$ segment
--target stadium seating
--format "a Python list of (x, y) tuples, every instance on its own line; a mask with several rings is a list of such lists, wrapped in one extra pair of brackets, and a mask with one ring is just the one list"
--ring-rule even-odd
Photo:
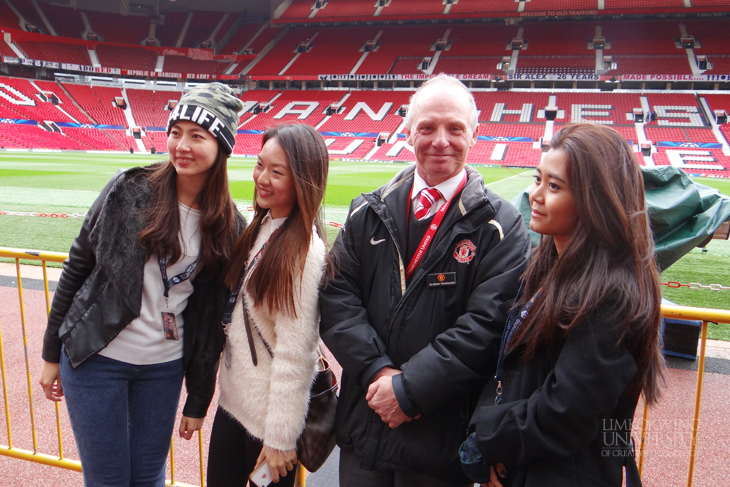
[(434, 70), (434, 74), (442, 73), (451, 74), (461, 74), (484, 75), (489, 74), (498, 76), (505, 75), (496, 67), (502, 60), (502, 56), (442, 56), (439, 59)]
[(220, 12), (208, 12), (194, 11), (191, 23), (187, 30), (183, 41), (183, 45), (193, 47), (199, 47), (202, 42), (210, 39), (211, 35), (219, 23), (223, 22), (224, 13)]
[(0, 28), (5, 28), (16, 29), (20, 28), (19, 21), (18, 17), (15, 14), (5, 2), (0, 2)]
[(670, 126), (683, 125), (695, 127), (703, 127), (707, 125), (703, 112), (698, 103), (697, 97), (693, 94), (687, 93), (662, 93), (652, 92), (645, 95), (653, 112), (659, 116), (659, 120), (651, 123), (658, 125)]
[(256, 156), (260, 152), (262, 145), (262, 136), (259, 132), (254, 134), (236, 134), (236, 144), (234, 148), (234, 153), (243, 155)]
[(594, 121), (603, 121), (619, 125), (633, 124), (633, 109), (642, 107), (640, 95), (636, 93), (624, 93), (618, 94), (609, 92), (585, 93), (558, 92), (556, 96), (556, 104), (559, 109), (565, 110), (565, 118), (559, 121), (567, 122)]
[(666, 165), (674, 165), (693, 175), (711, 177), (730, 177), (730, 157), (724, 155), (722, 151), (718, 149), (694, 148), (688, 147), (686, 148), (659, 148), (657, 152), (652, 154), (652, 158), (657, 166)]
[[(47, 30), (41, 18), (36, 11), (32, 2), (26, 2), (15, 0), (12, 3), (14, 8), (20, 13), (26, 24), (31, 24), (42, 33), (48, 34)], [(14, 13), (12, 17), (15, 17)]]
[(372, 150), (375, 145), (375, 138), (345, 137), (334, 137), (326, 135), (324, 137), (331, 157), (342, 159), (362, 159)]
[(393, 67), (400, 57), (408, 60), (398, 64), (398, 74), (423, 74), (417, 65), (425, 57), (430, 57), (434, 55), (434, 51), (430, 51), (431, 46), (439, 39), (443, 37), (445, 30), (445, 26), (422, 26), (405, 25), (401, 26), (386, 26), (381, 29), (382, 33), (378, 40), (379, 44), (378, 50), (370, 52), (363, 62), (356, 71), (357, 74), (371, 74), (394, 73)]
[(258, 114), (249, 119), (239, 128), (249, 130), (263, 130), (272, 125), (290, 122), (306, 123), (315, 127), (327, 116), (325, 112), (327, 107), (337, 102), (344, 96), (346, 92), (332, 91), (284, 91), (274, 102), (269, 110)]
[(724, 110), (730, 115), (730, 94), (704, 94), (700, 96), (705, 99), (708, 103), (711, 110)]
[(147, 131), (144, 137), (141, 139), (146, 149), (150, 152), (153, 147), (157, 153), (162, 152), (167, 152), (167, 136), (166, 132)]
[(693, 0), (691, 4), (695, 7), (715, 7), (720, 6), (722, 7), (727, 6), (727, 2), (724, 0)]
[(432, 17), (437, 16), (443, 12), (444, 6), (442, 2), (434, 1), (412, 0), (401, 0), (392, 2), (381, 10), (380, 15), (388, 17), (394, 17), (411, 18), (421, 16), (427, 16)]
[(122, 109), (113, 105), (115, 98), (122, 96), (121, 89), (117, 88), (99, 87), (93, 87), (68, 83), (64, 83), (63, 86), (96, 123), (123, 126), (127, 125)]
[[(509, 91), (481, 91), (473, 93), (474, 95), (477, 107), (480, 112), (479, 119), (482, 123), (487, 122), (518, 122), (521, 120), (529, 122), (538, 122), (537, 118), (537, 111), (544, 108), (548, 105), (550, 94), (545, 92)], [(528, 118), (522, 119), (522, 110), (530, 112)], [(502, 104), (505, 106), (496, 111), (497, 104)]]
[[(282, 29), (277, 27), (269, 27), (259, 32), (261, 33), (250, 41), (249, 49), (251, 49), (254, 54), (258, 54), (270, 44), (282, 31)], [(250, 61), (244, 62), (238, 65), (233, 74), (238, 74), (250, 71), (251, 67), (250, 67), (254, 60)]]
[(612, 75), (635, 74), (655, 74), (657, 65), (661, 65), (662, 74), (675, 74), (684, 75), (691, 74), (691, 68), (686, 55), (666, 56), (645, 56), (647, 55), (636, 56), (612, 55), (612, 61), (617, 64), (617, 69), (609, 71)]
[[(316, 19), (319, 20), (323, 17), (328, 18), (365, 17), (372, 16), (374, 12), (374, 1), (344, 0), (330, 0), (326, 7), (318, 12)], [(311, 11), (310, 7), (314, 4), (314, 0), (294, 0), (284, 13), (278, 20), (298, 20), (309, 17)]]
[(182, 32), (188, 14), (184, 12), (169, 12), (164, 15), (164, 22), (158, 22), (156, 26), (155, 36), (159, 41), (161, 46), (177, 46), (177, 41)]
[(80, 110), (72, 98), (70, 98), (65, 90), (56, 82), (40, 80), (35, 80), (33, 83), (43, 92), (53, 93), (58, 98), (59, 102), (58, 106), (72, 117), (72, 121), (84, 124), (92, 122), (89, 117)]
[(607, 8), (616, 9), (629, 9), (638, 7), (645, 8), (666, 8), (670, 6), (677, 7), (684, 7), (683, 0), (606, 0)]
[(517, 74), (591, 74), (595, 73), (595, 57), (585, 56), (545, 56), (541, 57), (529, 56), (519, 56), (516, 71)]
[[(470, 153), (469, 163), (532, 167), (541, 159), (540, 139), (550, 136), (543, 109), (554, 104), (557, 110), (553, 132), (572, 120), (610, 124), (635, 146), (642, 136), (653, 142), (654, 164), (678, 163), (677, 150), (709, 151), (711, 160), (688, 163), (714, 175), (726, 175), (730, 168), (722, 148), (730, 133), (727, 122), (714, 132), (705, 116), (715, 110), (730, 111), (730, 95), (683, 92), (656, 92), (661, 80), (646, 89), (634, 82), (632, 90), (598, 91), (599, 82), (590, 89), (552, 89), (549, 83), (515, 83), (540, 89), (496, 90), (505, 85), (480, 78), (489, 76), (509, 79), (507, 74), (595, 74), (597, 52), (588, 46), (597, 34), (607, 39), (603, 54), (618, 66), (607, 75), (697, 75), (679, 38), (684, 33), (695, 36), (694, 54), (708, 56), (707, 73), (730, 74), (730, 52), (727, 47), (728, 18), (668, 16), (657, 20), (616, 18), (620, 10), (684, 9), (727, 5), (719, 0), (694, 0), (689, 7), (681, 0), (604, 0), (607, 16), (575, 21), (559, 16), (549, 21), (533, 22), (530, 17), (555, 8), (549, 0), (463, 0), (448, 6), (441, 0), (395, 0), (378, 9), (373, 0), (330, 0), (309, 20), (315, 0), (294, 0), (267, 28), (261, 19), (201, 11), (167, 11), (163, 17), (84, 12), (104, 42), (91, 44), (103, 68), (153, 72), (164, 55), (164, 73), (215, 75), (231, 74), (231, 82), (273, 89), (244, 91), (240, 97), (248, 108), (239, 121), (236, 154), (258, 154), (263, 130), (272, 125), (297, 121), (313, 125), (326, 137), (333, 158), (411, 161), (415, 158), (405, 139), (401, 107), (407, 104), (413, 89), (429, 70), (467, 76), (479, 108), (479, 140)], [(4, 77), (0, 77), (0, 118), (38, 121), (41, 125), (4, 125), (3, 147), (121, 150), (138, 149), (123, 111), (113, 103), (123, 90), (117, 87)], [(6, 36), (31, 59), (91, 65), (86, 46), (76, 44), (85, 29), (79, 9), (42, 3), (38, 4), (58, 34), (76, 41), (28, 40), (28, 36)], [(141, 140), (147, 150), (166, 151), (166, 101), (180, 99), (181, 91), (124, 88), (135, 125), (143, 128)], [(214, 52), (224, 54), (242, 53), (244, 47), (251, 48), (258, 59), (232, 65), (230, 60), (197, 59), (140, 46), (152, 32), (162, 46), (198, 47), (217, 29)], [(21, 25), (7, 3), (0, 0), (0, 26), (17, 30)], [(46, 32), (35, 10), (20, 0), (9, 0), (23, 16)], [(596, 0), (568, 0), (559, 6), (566, 11), (597, 10)], [(497, 67), (504, 57), (513, 54), (511, 41), (519, 36), (524, 40), (511, 69)], [(376, 79), (359, 82), (358, 75), (402, 75), (393, 89)], [(658, 116), (634, 124), (634, 109), (647, 109)], [(0, 55), (15, 57), (15, 52), (4, 40), (0, 42)], [(320, 84), (317, 75), (346, 75)], [(10, 66), (10, 72), (32, 72), (32, 68)], [(51, 101), (44, 101), (41, 92), (52, 93)], [(359, 20), (359, 25), (345, 25), (348, 20)], [(199, 52), (212, 57), (213, 49)], [(403, 19), (424, 21), (415, 25)]]
[(44, 149), (51, 148), (63, 150), (89, 150), (91, 147), (71, 138), (65, 136), (58, 132), (49, 132), (36, 125), (2, 124), (0, 132), (0, 147), (5, 148)]
[(33, 41), (26, 41), (16, 42), (16, 44), (25, 54), (30, 59), (44, 60), (62, 63), (69, 63), (83, 65), (91, 65), (87, 50), (84, 46), (79, 45), (50, 42), (52, 38), (47, 38), (46, 40), (37, 42)]
[(126, 93), (134, 119), (139, 127), (166, 127), (170, 111), (166, 110), (167, 101), (174, 100), (179, 101), (183, 93), (175, 91), (153, 91), (145, 89), (127, 89)]
[(493, 13), (499, 12), (506, 13), (513, 13), (517, 12), (518, 4), (511, 0), (460, 0), (459, 3), (452, 5), (451, 12), (454, 15), (462, 14)]
[(275, 47), (254, 66), (248, 73), (251, 75), (275, 75), (282, 74), (287, 65), (295, 55), (297, 48), (300, 44), (309, 40), (318, 30), (312, 27), (305, 28), (295, 28), (290, 30), (276, 43)]
[[(596, 0), (562, 0), (559, 5), (560, 10), (596, 10)], [(525, 7), (525, 11), (536, 11), (540, 12), (549, 11), (554, 11), (556, 8), (556, 2), (549, 0), (533, 0), (530, 2), (526, 2)]]
[[(261, 25), (256, 23), (247, 23), (238, 27), (234, 35), (224, 44), (217, 41), (216, 46), (220, 53), (227, 54), (239, 53), (244, 48), (246, 44), (261, 27)], [(220, 32), (227, 32), (225, 26)]]
[(85, 13), (95, 33), (99, 34), (105, 42), (114, 43), (120, 43), (132, 45), (139, 45), (148, 37), (151, 19), (141, 16), (122, 16), (113, 13), (90, 11), (85, 12)]
[[(516, 74), (539, 74), (594, 73), (597, 53), (587, 46), (598, 32), (606, 38), (604, 53), (617, 67), (608, 73), (613, 76), (655, 74), (659, 63), (662, 74), (691, 75), (694, 69), (678, 40), (683, 32), (696, 36), (695, 54), (709, 56), (706, 73), (730, 73), (730, 54), (724, 51), (724, 34), (728, 27), (725, 19), (615, 20), (611, 18), (581, 22), (556, 21), (546, 22), (523, 22), (519, 25), (508, 25), (482, 18), (470, 19), (469, 11), (514, 12), (517, 7), (509, 2), (470, 2), (463, 0), (442, 15), (444, 5), (439, 1), (397, 1), (382, 9), (381, 18), (428, 17), (452, 22), (415, 25), (346, 26), (327, 23), (340, 18), (338, 13), (366, 6), (370, 17), (375, 9), (371, 2), (331, 0), (317, 15), (318, 26), (281, 26), (295, 19), (287, 16), (293, 11), (301, 22), (297, 9), (310, 13), (313, 2), (293, 2), (278, 21), (280, 25), (264, 28), (262, 23), (245, 23), (230, 35), (226, 35), (235, 21), (232, 15), (226, 18), (219, 12), (192, 12), (190, 26), (183, 32), (188, 13), (168, 12), (162, 21), (142, 16), (121, 16), (107, 13), (85, 12), (92, 26), (104, 41), (126, 45), (98, 44), (96, 50), (102, 67), (154, 71), (157, 54), (137, 47), (149, 36), (151, 27), (161, 45), (174, 45), (183, 33), (182, 47), (197, 47), (220, 25), (217, 35), (217, 53), (228, 54), (240, 52), (246, 44), (259, 56), (252, 68), (250, 60), (236, 64), (230, 75), (246, 74), (258, 79), (279, 75), (302, 76), (350, 73), (360, 58), (362, 45), (378, 37), (377, 49), (368, 54), (355, 74), (388, 74), (421, 75), (423, 58), (434, 58), (431, 65), (436, 73), (505, 75), (497, 66), (504, 56), (512, 55), (509, 43), (522, 31), (523, 47), (517, 53)], [(14, 41), (30, 58), (86, 65), (91, 65), (85, 47), (63, 42), (61, 37), (52, 42)], [(167, 54), (163, 71), (173, 73), (224, 74), (232, 63), (187, 58)], [(80, 29), (78, 11), (49, 4), (51, 21), (63, 25), (70, 33)], [(548, 3), (533, 1), (525, 3), (526, 11), (541, 11)], [(311, 50), (296, 56), (296, 48), (309, 39), (313, 40)], [(434, 49), (436, 39), (447, 39), (437, 57)], [(0, 53), (13, 57), (14, 52), (0, 44)], [(584, 1), (574, 0), (568, 8), (580, 9)], [(322, 72), (322, 56), (328, 59), (326, 72)], [(269, 53), (261, 54), (266, 46), (273, 47)], [(613, 8), (629, 8), (628, 3)], [(415, 10), (419, 14), (399, 14)], [(451, 23), (467, 19), (471, 23)]]
[(653, 126), (645, 126), (645, 132), (647, 139), (655, 143), (662, 141), (667, 142), (685, 143), (689, 142), (689, 136), (684, 128), (672, 128)]
[[(349, 74), (355, 66), (362, 55), (361, 49), (366, 42), (374, 38), (378, 31), (378, 27), (353, 27), (348, 29), (330, 28), (321, 28), (312, 42), (312, 46), (309, 51), (301, 53), (293, 63), (286, 71), (286, 75), (304, 75), (319, 72), (330, 74)], [(322, 59), (327, 59), (327, 64), (323, 66)]]
[(166, 55), (163, 67), (163, 71), (171, 73), (198, 73), (219, 74), (231, 63), (225, 62), (226, 63), (210, 60), (195, 60), (184, 56)]
[(679, 22), (672, 20), (652, 20), (638, 21), (626, 20), (619, 22), (601, 22), (602, 33), (610, 47), (605, 50), (605, 54), (613, 56), (622, 55), (647, 56), (664, 56), (683, 55), (684, 51), (676, 46), (674, 40), (680, 36)]
[[(670, 150), (710, 150), (718, 164), (726, 164), (727, 158), (719, 148), (724, 141), (707, 125), (700, 103), (703, 98), (710, 110), (729, 110), (730, 95), (669, 92), (616, 92), (532, 91), (526, 90), (504, 91), (473, 91), (479, 112), (479, 140), (470, 154), (469, 163), (515, 166), (533, 166), (540, 160), (539, 140), (547, 136), (544, 109), (550, 104), (557, 108), (554, 131), (569, 121), (585, 120), (610, 124), (631, 143), (636, 144), (640, 137), (638, 130), (655, 145), (654, 164), (668, 164), (677, 158)], [(315, 126), (329, 142), (333, 157), (348, 159), (368, 157), (377, 160), (413, 160), (412, 150), (405, 141), (401, 107), (406, 106), (412, 91), (367, 90), (248, 90), (240, 96), (248, 108), (240, 122), (236, 154), (256, 154), (260, 149), (260, 132), (272, 125), (297, 121)], [(76, 150), (137, 150), (136, 141), (126, 130), (128, 124), (120, 108), (113, 106), (113, 99), (122, 95), (120, 88), (39, 81), (1, 77), (0, 84), (20, 100), (35, 100), (35, 105), (15, 104), (0, 95), (0, 117), (56, 122), (100, 123), (121, 128), (68, 127), (61, 124), (62, 133), (48, 132), (37, 126), (14, 126), (2, 140), (4, 147), (61, 148)], [(137, 126), (164, 128), (169, 112), (164, 109), (168, 100), (179, 100), (182, 92), (126, 88), (126, 95)], [(147, 150), (166, 151), (166, 135), (164, 131), (148, 130), (142, 133), (142, 142)], [(633, 120), (633, 109), (648, 107), (658, 115), (638, 129)], [(39, 92), (53, 93), (60, 103), (40, 102)], [(716, 169), (700, 162), (700, 170), (707, 166), (713, 175), (722, 175), (726, 169)], [(253, 110), (254, 104), (271, 105), (264, 111)], [(729, 124), (720, 128), (727, 138)], [(379, 134), (386, 134), (385, 138), (378, 147)], [(88, 119), (81, 109), (93, 118)]]
[[(280, 17), (280, 19), (305, 19), (310, 17), (313, 11), (312, 6), (316, 3), (312, 0), (293, 0), (290, 5)], [(326, 12), (329, 13), (330, 9)]]
[[(385, 133), (393, 134), (399, 128), (404, 118), (396, 113), (402, 105), (407, 105), (411, 92), (379, 91), (352, 91), (345, 99), (338, 113), (333, 114), (318, 130), (322, 132)], [(385, 113), (383, 109), (389, 102), (390, 106)], [(380, 114), (383, 119), (378, 120)]]
[(522, 36), (528, 46), (520, 51), (520, 59), (524, 56), (591, 56), (595, 57), (595, 51), (588, 49), (588, 44), (596, 34), (596, 22), (582, 22), (577, 24), (573, 22), (546, 22), (542, 23), (530, 23), (524, 25)]
[(123, 68), (129, 70), (137, 70), (154, 71), (158, 55), (153, 51), (141, 47), (110, 45), (111, 44), (98, 44), (95, 50), (101, 64), (106, 67), (117, 68)]
[(718, 143), (717, 137), (715, 135), (710, 129), (702, 129), (688, 128), (684, 130), (687, 134), (688, 138), (691, 143)]
[[(467, 162), (473, 164), (530, 167), (534, 167), (539, 163), (542, 152), (540, 148), (535, 148), (532, 143), (518, 142), (490, 141), (480, 141), (469, 151)], [(529, 184), (530, 181), (526, 179), (525, 186)]]
[(12, 49), (4, 40), (0, 40), (0, 55), (2, 56), (6, 56), (17, 57), (17, 53), (14, 51)]
[(75, 121), (58, 108), (65, 108), (66, 104), (56, 105), (49, 101), (43, 101), (39, 95), (41, 90), (30, 80), (17, 78), (1, 77), (0, 82), (0, 97), (3, 103), (0, 109), (1, 117), (31, 120), (63, 122), (73, 122)]
[[(63, 133), (69, 138), (78, 142), (92, 149), (99, 150), (109, 150), (114, 151), (127, 150), (128, 146), (124, 144), (120, 141), (108, 134), (109, 130), (100, 130), (92, 128), (84, 128), (68, 127), (63, 129)], [(113, 132), (120, 132), (124, 135), (124, 130), (116, 130)]]
[(76, 10), (55, 5), (45, 2), (42, 6), (44, 13), (51, 23), (58, 36), (80, 39), (86, 30), (80, 12)]

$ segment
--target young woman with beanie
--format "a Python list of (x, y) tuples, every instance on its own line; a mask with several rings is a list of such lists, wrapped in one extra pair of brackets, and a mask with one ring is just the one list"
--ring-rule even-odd
[(229, 195), (226, 164), (233, 148), (242, 103), (226, 85), (215, 83), (195, 87), (183, 97), (171, 113), (167, 126), (169, 161), (117, 172), (86, 214), (80, 233), (71, 246), (53, 300), (43, 344), (43, 366), (40, 383), (49, 400), (59, 401), (65, 396), (74, 435), (77, 443), (86, 486), (165, 486), (165, 465), (184, 376), (188, 394), (179, 431), (187, 440), (201, 427), (214, 391), (219, 354), (224, 340), (219, 317), (227, 294), (220, 278), (233, 246), (245, 223)]
[(472, 419), (473, 432), (461, 447), (460, 456), (465, 471), (473, 480), (490, 487), (511, 486), (621, 486), (625, 470), (627, 486), (641, 486), (632, 446), (631, 423), (640, 394), (651, 405), (659, 398), (664, 363), (659, 344), (660, 308), (660, 284), (645, 201), (642, 174), (632, 149), (618, 132), (603, 125), (576, 124), (565, 126), (552, 137), (550, 148), (537, 168), (534, 185), (530, 188), (531, 229), (543, 235), (526, 271), (520, 297), (507, 320), (495, 378), (484, 391)]
[(279, 486), (292, 486), (295, 480), (293, 470), (297, 461), (295, 444), (303, 429), (308, 405), (310, 387), (315, 373), (319, 335), (318, 291), (325, 267), (326, 255), (325, 237), (319, 213), (326, 186), (329, 158), (324, 140), (313, 127), (291, 123), (271, 128), (264, 133), (263, 145), (253, 172), (255, 187), (253, 219), (234, 247), (224, 282), (233, 290), (224, 316), (227, 338), (219, 374), (220, 396), (210, 441), (208, 464), (208, 483), (209, 487), (244, 486), (254, 468), (267, 462), (273, 480)]

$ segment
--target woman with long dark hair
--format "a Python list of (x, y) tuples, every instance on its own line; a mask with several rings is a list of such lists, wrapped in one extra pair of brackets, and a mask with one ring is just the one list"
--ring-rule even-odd
[(565, 126), (553, 136), (550, 149), (536, 170), (535, 183), (530, 190), (531, 229), (544, 236), (533, 254), (522, 285), (521, 294), (510, 315), (504, 334), (495, 380), (486, 387), (472, 420), (474, 431), (460, 449), (462, 465), (473, 480), (489, 486), (559, 485), (564, 486), (621, 486), (624, 465), (632, 482), (638, 479), (630, 437), (632, 418), (641, 393), (649, 405), (657, 402), (664, 367), (659, 342), (660, 306), (660, 284), (645, 202), (642, 175), (632, 149), (616, 131), (602, 125), (578, 124)]
[(224, 319), (227, 337), (219, 379), (220, 397), (209, 447), (208, 486), (244, 486), (255, 467), (268, 464), (273, 480), (280, 485), (293, 485), (296, 476), (291, 472), (297, 462), (295, 444), (303, 428), (318, 355), (318, 295), (326, 260), (325, 236), (319, 214), (326, 186), (329, 158), (325, 142), (315, 129), (306, 125), (293, 124), (274, 127), (264, 132), (263, 145), (252, 176), (255, 182), (254, 215), (250, 225), (236, 242), (225, 279), (232, 292)]
[(198, 86), (182, 97), (168, 119), (168, 161), (118, 172), (104, 188), (86, 216), (80, 232), (70, 250), (54, 296), (44, 340), (43, 353), (44, 364), (40, 382), (48, 399), (58, 401), (65, 396), (87, 486), (165, 486), (165, 465), (184, 376), (188, 393), (178, 434), (188, 440), (201, 427), (214, 391), (217, 366), (224, 338), (219, 319), (227, 293), (221, 279), (234, 242), (245, 224), (229, 194), (226, 162), (232, 151), (242, 103), (226, 85), (214, 83)]

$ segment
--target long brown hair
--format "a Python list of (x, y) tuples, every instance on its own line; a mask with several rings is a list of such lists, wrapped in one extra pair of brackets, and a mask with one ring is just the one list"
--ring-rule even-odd
[[(231, 198), (228, 186), (226, 153), (219, 144), (216, 160), (211, 169), (206, 183), (196, 199), (201, 213), (200, 220), (201, 242), (200, 251), (202, 268), (201, 273), (206, 274), (229, 259), (231, 248), (237, 236), (235, 213), (235, 206)], [(147, 225), (139, 234), (140, 243), (145, 249), (147, 258), (153, 255), (166, 257), (169, 263), (177, 262), (181, 258), (183, 250), (179, 243), (180, 220), (176, 181), (177, 173), (171, 161), (147, 166), (147, 176), (152, 185), (155, 196), (155, 200), (144, 216)]]
[[(296, 193), (296, 202), (286, 221), (270, 240), (265, 251), (247, 279), (247, 288), (256, 307), (266, 301), (270, 314), (277, 310), (283, 310), (296, 317), (294, 289), (294, 278), (302, 275), (311, 241), (313, 223), (319, 236), (325, 241), (325, 234), (320, 216), (321, 204), (326, 188), (329, 160), (326, 144), (320, 134), (311, 126), (298, 124), (287, 124), (270, 128), (263, 134), (262, 147), (271, 139), (276, 139), (286, 155), (293, 174)], [(254, 193), (254, 215), (250, 224), (237, 241), (233, 249), (230, 266), (225, 277), (225, 282), (232, 290), (237, 288), (244, 273), (246, 261), (258, 235), (260, 225), (268, 210), (259, 206)]]
[(558, 255), (552, 236), (545, 236), (532, 257), (526, 273), (524, 292), (517, 305), (522, 306), (539, 291), (524, 323), (517, 330), (509, 349), (522, 348), (522, 360), (531, 360), (538, 349), (550, 346), (559, 336), (564, 335), (596, 309), (609, 303), (621, 340), (636, 360), (637, 370), (626, 390), (637, 395), (643, 391), (648, 403), (653, 403), (659, 398), (659, 386), (664, 373), (659, 341), (660, 309), (660, 280), (654, 257), (654, 245), (644, 198), (643, 178), (632, 149), (618, 132), (605, 126), (589, 124), (574, 124), (565, 127), (554, 135), (551, 141), (551, 149), (562, 149), (567, 156), (567, 177), (578, 216), (578, 222), (565, 249)]

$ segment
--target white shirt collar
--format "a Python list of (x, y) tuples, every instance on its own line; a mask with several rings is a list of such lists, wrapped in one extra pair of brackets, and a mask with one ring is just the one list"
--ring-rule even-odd
[[(451, 178), (435, 186), (441, 194), (441, 198), (438, 200), (444, 202), (450, 200), (455, 194), (463, 177), (464, 177), (466, 170), (464, 167), (460, 172)], [(429, 187), (423, 178), (418, 173), (417, 168), (414, 172), (414, 179), (411, 197), (412, 199), (416, 198), (422, 189)]]
[(261, 229), (264, 230), (268, 228), (268, 235), (270, 236), (275, 231), (282, 226), (288, 217), (288, 216), (283, 217), (274, 219), (271, 216), (270, 210), (264, 217), (261, 222)]

